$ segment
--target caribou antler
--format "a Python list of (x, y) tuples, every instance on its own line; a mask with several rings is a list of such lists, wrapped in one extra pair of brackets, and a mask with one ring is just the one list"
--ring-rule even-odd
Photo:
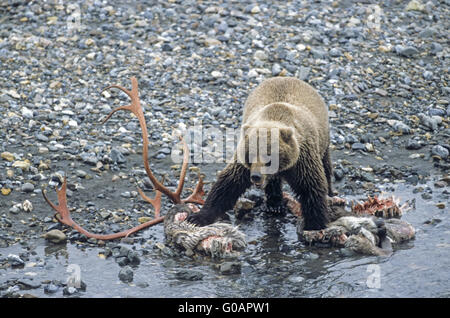
[(127, 110), (133, 113), (138, 119), (142, 131), (143, 145), (143, 159), (145, 170), (156, 191), (155, 198), (152, 199), (146, 196), (142, 190), (138, 188), (138, 191), (143, 199), (152, 204), (155, 210), (155, 218), (149, 221), (125, 231), (117, 233), (105, 235), (90, 233), (84, 229), (72, 220), (69, 209), (67, 205), (66, 190), (67, 182), (65, 178), (61, 189), (57, 189), (58, 205), (53, 204), (48, 198), (44, 190), (42, 190), (45, 201), (57, 212), (55, 216), (58, 221), (72, 227), (79, 232), (91, 238), (95, 238), (103, 240), (108, 240), (127, 236), (144, 228), (160, 223), (164, 220), (164, 216), (160, 216), (162, 194), (166, 195), (174, 204), (187, 203), (192, 203), (203, 204), (205, 200), (201, 199), (204, 194), (202, 177), (199, 175), (199, 180), (192, 194), (185, 199), (180, 198), (183, 188), (189, 160), (189, 151), (186, 143), (182, 137), (180, 137), (183, 144), (183, 161), (178, 185), (176, 191), (173, 192), (163, 185), (164, 181), (159, 182), (152, 172), (149, 165), (148, 158), (148, 133), (145, 119), (138, 95), (138, 83), (136, 77), (131, 77), (132, 87), (131, 91), (117, 85), (108, 86), (104, 90), (112, 88), (119, 89), (129, 96), (131, 100), (131, 104), (126, 106), (121, 106), (114, 109), (109, 113), (102, 123), (104, 123), (116, 112), (120, 110)]

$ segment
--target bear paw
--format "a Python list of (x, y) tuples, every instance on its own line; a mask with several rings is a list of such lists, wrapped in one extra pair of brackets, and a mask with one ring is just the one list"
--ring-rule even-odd
[(265, 213), (268, 213), (278, 215), (282, 215), (286, 213), (288, 209), (286, 204), (284, 201), (281, 201), (277, 202), (266, 202), (266, 203), (262, 208)]

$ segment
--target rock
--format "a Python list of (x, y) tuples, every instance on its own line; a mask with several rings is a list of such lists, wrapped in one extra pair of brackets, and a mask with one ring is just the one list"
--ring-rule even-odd
[(376, 88), (375, 90), (375, 94), (376, 93), (381, 96), (386, 97), (388, 94), (389, 93), (385, 90), (380, 88)]
[(121, 257), (116, 257), (115, 260), (119, 266), (123, 266), (121, 267), (128, 265), (130, 262), (127, 256), (119, 256)]
[(436, 204), (436, 208), (437, 207), (440, 209), (445, 209), (445, 205), (446, 206), (444, 202), (440, 202)]
[(439, 157), (444, 160), (445, 160), (448, 158), (449, 154), (449, 150), (446, 148), (440, 145), (434, 145), (431, 150), (431, 154)]
[(204, 276), (204, 275), (202, 272), (194, 270), (181, 270), (175, 273), (176, 278), (180, 280), (191, 281), (195, 281), (202, 280)]
[(138, 218), (138, 222), (141, 224), (151, 221), (153, 218), (144, 216), (145, 217), (140, 217)]
[(441, 44), (436, 42), (432, 42), (434, 43), (431, 43), (430, 48), (431, 53), (436, 54), (443, 51), (443, 48)]
[(173, 46), (169, 43), (164, 43), (161, 47), (162, 51), (167, 52), (171, 51), (173, 50)]
[(87, 174), (84, 170), (79, 169), (75, 171), (75, 173), (78, 177), (83, 178), (84, 178), (88, 175)]
[(17, 282), (20, 287), (20, 289), (25, 290), (32, 289), (36, 289), (40, 287), (41, 285), (41, 284), (30, 279), (21, 279)]
[(2, 195), (6, 196), (10, 194), (12, 190), (9, 188), (3, 188), (0, 190)]
[(278, 63), (274, 63), (272, 67), (272, 76), (278, 76), (282, 71), (282, 67)]
[(130, 251), (127, 256), (128, 259), (131, 265), (138, 265), (140, 264), (140, 260), (139, 253), (135, 251)]
[(358, 143), (353, 143), (351, 147), (351, 149), (355, 151), (360, 150), (365, 151), (367, 150), (365, 144), (364, 144), (357, 142)]
[(254, 57), (256, 60), (265, 61), (269, 58), (268, 57), (267, 54), (263, 51), (262, 50), (258, 50), (254, 53)]
[(435, 34), (436, 34), (437, 31), (433, 28), (426, 28), (424, 29), (420, 32), (418, 34), (419, 37), (424, 38), (429, 38)]
[(423, 146), (421, 142), (414, 139), (408, 139), (406, 143), (405, 148), (409, 150), (417, 150), (422, 148)]
[(49, 284), (44, 287), (44, 293), (48, 294), (52, 294), (56, 293), (59, 289), (59, 287), (51, 283)]
[(0, 155), (1, 158), (10, 162), (12, 162), (15, 158), (15, 157), (12, 153), (8, 152), (2, 152)]
[(420, 120), (421, 124), (428, 128), (429, 130), (433, 131), (437, 129), (438, 129), (438, 125), (442, 122), (442, 119), (438, 116), (433, 116), (431, 117), (426, 115), (422, 113), (417, 114), (417, 116)]
[(412, 131), (412, 129), (407, 125), (400, 121), (396, 120), (388, 120), (387, 122), (389, 125), (393, 127), (396, 132), (400, 132), (404, 134), (410, 134)]
[(13, 162), (12, 167), (21, 169), (25, 171), (28, 171), (31, 165), (29, 161), (30, 160), (26, 160), (20, 161), (21, 160)]
[(78, 292), (78, 291), (75, 287), (71, 286), (68, 286), (64, 287), (63, 291), (63, 295), (68, 296), (70, 296)]
[(57, 244), (64, 242), (67, 240), (67, 237), (62, 231), (55, 229), (46, 233), (41, 236), (42, 237), (51, 242)]
[(121, 281), (125, 283), (129, 283), (133, 281), (133, 278), (134, 274), (132, 269), (128, 266), (126, 266), (120, 270), (118, 276)]
[(218, 40), (214, 38), (207, 38), (206, 40), (205, 38), (204, 45), (208, 47), (210, 46), (214, 46), (221, 45), (221, 41)]
[(241, 264), (237, 262), (225, 262), (221, 264), (220, 263), (219, 269), (220, 273), (224, 275), (231, 275), (240, 274), (241, 272)]
[(338, 48), (333, 48), (329, 50), (329, 55), (332, 57), (338, 57), (342, 55), (342, 53), (340, 49)]
[(299, 79), (304, 81), (307, 80), (308, 77), (311, 70), (311, 69), (312, 68), (308, 67), (301, 66), (300, 68), (298, 77)]
[(29, 183), (24, 183), (21, 188), (21, 191), (27, 193), (33, 192), (35, 188), (33, 184)]
[(212, 77), (216, 79), (221, 78), (223, 77), (223, 73), (222, 73), (218, 71), (212, 71), (211, 74)]
[(110, 153), (110, 157), (113, 162), (119, 164), (126, 163), (126, 160), (123, 154), (117, 148), (113, 148)]
[(21, 111), (23, 117), (29, 119), (33, 118), (33, 111), (27, 108), (28, 107), (23, 107)]
[(16, 267), (23, 266), (25, 265), (25, 261), (24, 261), (17, 255), (13, 254), (9, 254), (7, 258), (8, 262), (12, 267)]
[(258, 72), (254, 69), (252, 69), (248, 72), (247, 76), (250, 78), (258, 77)]
[(406, 57), (411, 57), (418, 54), (419, 52), (415, 47), (411, 46), (404, 46), (398, 45), (394, 47), (397, 54)]
[(405, 11), (413, 11), (426, 12), (426, 8), (424, 4), (417, 0), (411, 0), (407, 5), (405, 9), (407, 10)]

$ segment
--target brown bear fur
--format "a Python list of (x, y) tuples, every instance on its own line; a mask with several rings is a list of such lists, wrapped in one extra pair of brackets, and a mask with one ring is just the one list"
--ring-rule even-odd
[[(329, 129), (327, 108), (323, 100), (313, 87), (302, 81), (291, 77), (275, 77), (264, 81), (250, 93), (245, 105), (240, 139), (233, 161), (220, 174), (217, 181), (213, 186), (200, 212), (191, 216), (188, 221), (200, 225), (210, 224), (228, 210), (232, 209), (238, 199), (253, 183), (265, 189), (268, 206), (276, 208), (282, 201), (281, 181), (286, 181), (302, 205), (304, 218), (305, 230), (316, 230), (325, 228), (327, 221), (327, 209), (326, 196), (332, 194), (331, 183), (331, 163), (329, 153)], [(249, 140), (257, 140), (258, 144), (266, 142), (267, 154), (279, 158), (278, 170), (273, 174), (261, 173), (263, 167), (271, 162), (262, 162), (258, 156), (250, 159)], [(278, 152), (270, 147), (270, 128), (278, 128)], [(261, 127), (268, 130), (266, 139), (262, 139)]]

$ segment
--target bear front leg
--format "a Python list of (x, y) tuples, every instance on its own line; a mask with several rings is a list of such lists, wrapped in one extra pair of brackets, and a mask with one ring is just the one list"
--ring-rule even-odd
[(220, 173), (218, 179), (211, 189), (203, 206), (199, 212), (188, 217), (187, 221), (194, 224), (202, 226), (213, 223), (217, 218), (221, 216), (227, 211), (233, 208), (239, 197), (251, 186), (250, 177), (250, 171), (241, 164), (239, 163), (231, 163)]
[(295, 194), (297, 200), (301, 203), (302, 211), (302, 215), (304, 223), (304, 230), (318, 230), (326, 228), (328, 221), (328, 210), (326, 197), (328, 188), (327, 181), (321, 160), (306, 162), (301, 163), (300, 160), (295, 166), (284, 173), (283, 176)]
[(327, 179), (328, 189), (328, 195), (330, 198), (334, 196), (333, 190), (332, 187), (331, 177), (333, 173), (333, 171), (330, 153), (329, 147), (328, 147), (323, 157), (322, 161), (326, 178)]
[(264, 189), (266, 198), (266, 207), (268, 212), (279, 213), (283, 212), (283, 201), (282, 186), (281, 188), (282, 182), (281, 178), (277, 177), (272, 177), (268, 182)]

